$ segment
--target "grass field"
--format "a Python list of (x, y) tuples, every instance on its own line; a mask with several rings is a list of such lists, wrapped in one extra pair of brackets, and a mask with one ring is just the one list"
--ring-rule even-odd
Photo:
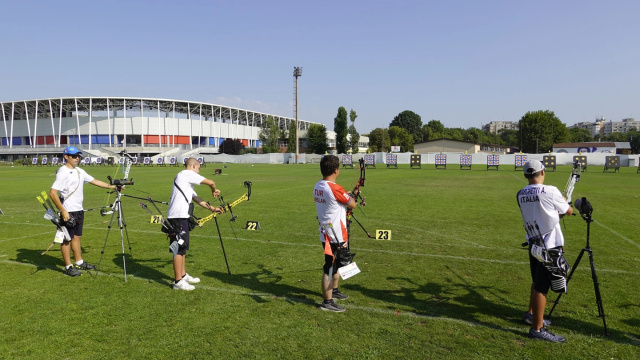
[[(326, 359), (555, 358), (631, 359), (640, 357), (640, 309), (638, 295), (640, 268), (639, 177), (634, 168), (622, 168), (620, 173), (601, 173), (600, 167), (590, 167), (575, 187), (574, 198), (586, 196), (594, 208), (591, 241), (610, 337), (604, 337), (603, 322), (598, 316), (588, 259), (584, 257), (553, 315), (551, 331), (568, 337), (566, 345), (527, 340), (528, 327), (520, 319), (527, 306), (530, 281), (526, 251), (520, 245), (525, 236), (514, 194), (526, 184), (523, 175), (509, 166), (493, 172), (477, 165), (470, 171), (434, 170), (432, 164), (411, 170), (407, 164), (397, 169), (368, 169), (364, 193), (368, 205), (354, 213), (368, 230), (391, 230), (391, 241), (368, 239), (354, 222), (352, 230), (352, 246), (361, 273), (341, 283), (340, 289), (352, 297), (341, 303), (348, 309), (344, 314), (329, 313), (319, 310), (322, 250), (319, 244), (312, 187), (320, 177), (319, 165), (267, 165), (227, 164), (220, 176), (211, 175), (222, 164), (210, 164), (200, 173), (215, 180), (228, 202), (243, 194), (243, 180), (253, 182), (252, 199), (235, 207), (237, 240), (223, 215), (220, 227), (232, 275), (228, 276), (214, 221), (194, 230), (186, 267), (203, 281), (190, 293), (170, 289), (173, 273), (167, 240), (137, 199), (122, 198), (132, 256), (127, 248), (127, 283), (123, 277), (121, 240), (117, 222), (106, 239), (110, 217), (101, 217), (97, 211), (86, 212), (82, 254), (89, 263), (97, 264), (106, 245), (98, 276), (66, 277), (58, 245), (41, 257), (40, 253), (52, 242), (55, 226), (42, 218), (44, 210), (34, 196), (51, 188), (55, 168), (0, 167), (0, 224), (0, 268), (3, 280), (0, 313), (0, 358), (61, 359), (230, 359), (249, 358)], [(125, 194), (167, 201), (177, 168), (132, 168), (130, 175), (136, 185), (127, 187)], [(567, 258), (572, 265), (586, 243), (587, 223), (578, 215), (564, 219)], [(103, 206), (105, 195), (101, 188), (85, 187), (85, 209)], [(547, 183), (563, 189), (570, 172), (569, 165), (547, 174)], [(350, 190), (358, 177), (358, 170), (342, 170), (338, 182)], [(85, 170), (103, 181), (115, 168), (90, 167)], [(261, 230), (252, 231), (242, 229), (247, 221), (259, 221)], [(549, 304), (557, 297), (550, 292)], [(209, 196), (201, 186), (199, 194)]]

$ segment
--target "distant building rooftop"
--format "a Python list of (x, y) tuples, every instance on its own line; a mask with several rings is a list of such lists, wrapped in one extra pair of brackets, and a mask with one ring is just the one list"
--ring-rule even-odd
[(606, 147), (613, 147), (623, 149), (630, 149), (631, 147), (630, 142), (581, 142), (579, 143), (558, 143), (553, 145), (554, 148), (570, 148), (589, 147), (593, 146)]

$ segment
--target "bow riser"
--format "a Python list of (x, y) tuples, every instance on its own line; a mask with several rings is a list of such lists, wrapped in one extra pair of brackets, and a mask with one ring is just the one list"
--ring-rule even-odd
[[(361, 206), (366, 206), (366, 197), (362, 196), (360, 189), (361, 187), (365, 186), (366, 174), (366, 167), (364, 164), (364, 159), (359, 159), (360, 171), (360, 177), (357, 182), (352, 192), (353, 197), (356, 202)], [(347, 231), (350, 235), (350, 226), (353, 219), (360, 226), (369, 238), (373, 237), (356, 218), (353, 214), (353, 209), (348, 208), (346, 213), (347, 223)], [(366, 215), (361, 207), (360, 210), (366, 218)]]

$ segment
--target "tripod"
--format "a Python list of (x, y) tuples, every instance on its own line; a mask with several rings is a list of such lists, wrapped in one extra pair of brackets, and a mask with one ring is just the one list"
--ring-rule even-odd
[[(582, 249), (567, 278), (567, 286), (574, 272), (577, 268), (585, 252), (588, 253), (590, 263), (592, 278), (594, 286), (597, 307), (598, 309), (598, 316), (602, 318), (604, 327), (605, 336), (609, 336), (609, 334), (606, 323), (605, 314), (601, 297), (599, 285), (593, 259), (593, 252), (590, 246), (590, 224), (592, 220), (590, 211), (583, 215), (582, 209), (580, 212), (582, 217), (587, 223), (587, 232), (586, 247)], [(548, 315), (550, 318), (562, 295), (562, 293), (560, 293), (554, 303)], [(578, 208), (581, 205), (575, 204)]]
[[(121, 200), (122, 195), (120, 191), (117, 191), (117, 196), (112, 207), (111, 219), (110, 220), (105, 240), (101, 254), (100, 260), (98, 264), (98, 269), (102, 261), (110, 231), (111, 229), (116, 212), (118, 213), (118, 224), (120, 231), (120, 235), (122, 250), (122, 258), (123, 262), (124, 278), (125, 282), (127, 282), (127, 274), (125, 253), (124, 240), (124, 235), (126, 235), (128, 246), (132, 260), (133, 258), (128, 233), (126, 229), (126, 224), (122, 207)], [(97, 277), (98, 272), (96, 272)]]

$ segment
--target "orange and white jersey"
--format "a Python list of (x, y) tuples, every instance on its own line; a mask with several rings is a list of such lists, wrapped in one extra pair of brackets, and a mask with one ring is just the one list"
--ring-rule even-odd
[(316, 206), (319, 224), (320, 239), (323, 243), (328, 239), (333, 243), (342, 243), (347, 241), (348, 237), (346, 227), (346, 206), (352, 199), (350, 195), (338, 184), (324, 180), (320, 180), (314, 187), (314, 198)]

